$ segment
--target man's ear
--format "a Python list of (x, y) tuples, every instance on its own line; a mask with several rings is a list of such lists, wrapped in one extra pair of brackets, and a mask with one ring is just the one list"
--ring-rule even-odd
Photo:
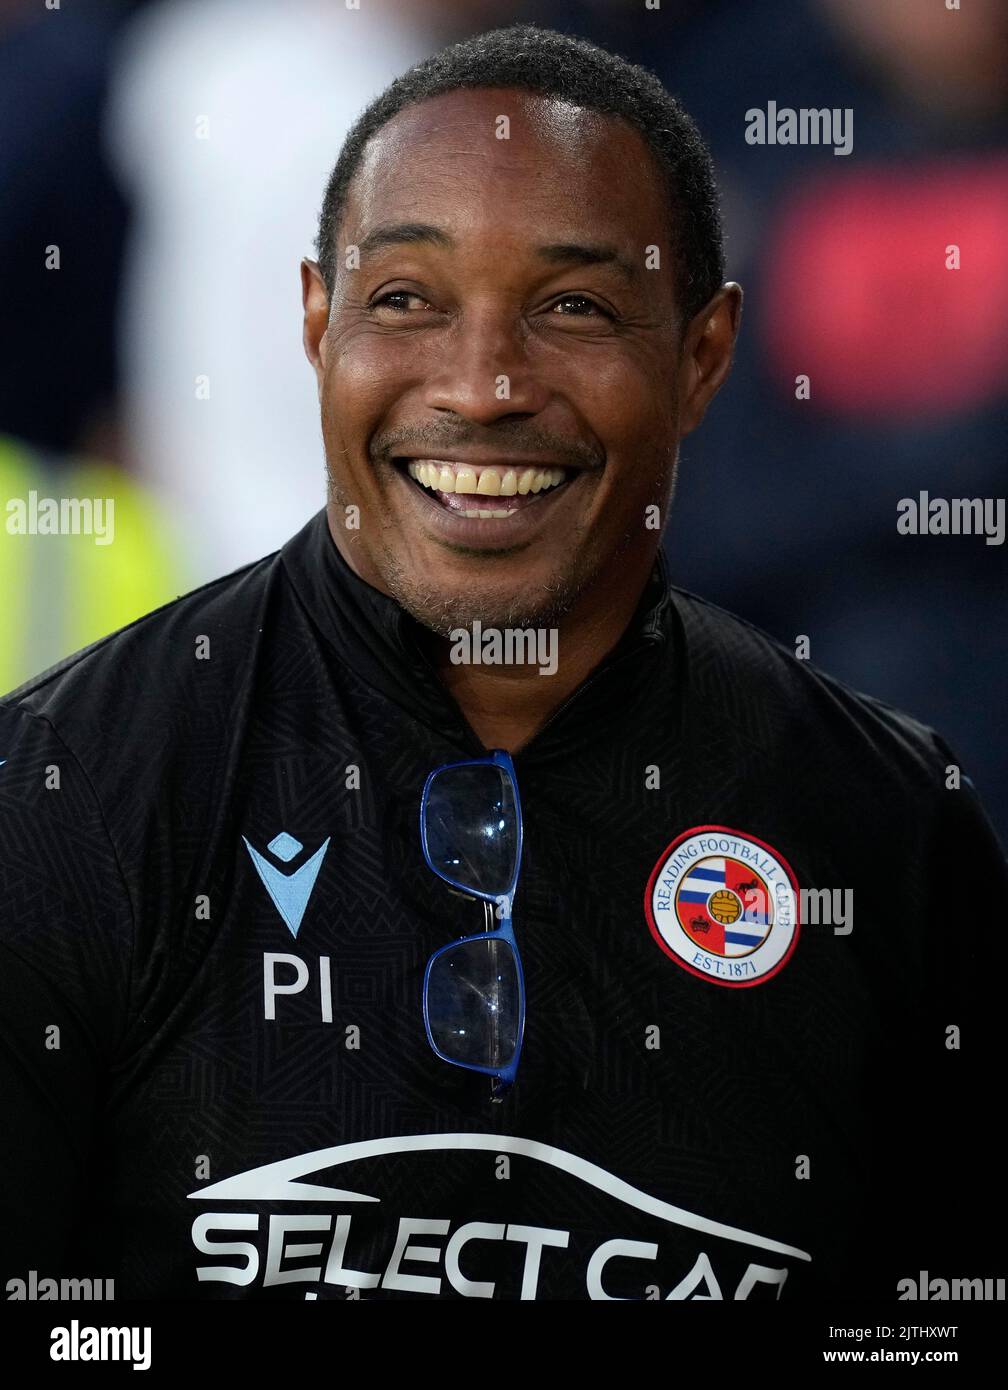
[(301, 262), (302, 299), (304, 312), (303, 327), (303, 343), (305, 354), (315, 371), (320, 395), (325, 366), (326, 349), (324, 340), (329, 318), (329, 299), (319, 264), (306, 256)]
[(743, 295), (740, 285), (735, 282), (726, 282), (694, 317), (687, 327), (679, 376), (680, 435), (687, 435), (700, 424), (710, 402), (729, 373), (740, 323)]

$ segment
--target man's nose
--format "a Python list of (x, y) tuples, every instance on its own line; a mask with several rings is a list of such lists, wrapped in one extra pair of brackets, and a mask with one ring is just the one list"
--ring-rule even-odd
[(425, 402), (430, 409), (449, 411), (479, 423), (488, 423), (510, 414), (535, 415), (544, 409), (550, 394), (529, 350), (534, 344), (532, 332), (515, 307), (496, 304), (462, 311), (433, 351), (425, 388)]

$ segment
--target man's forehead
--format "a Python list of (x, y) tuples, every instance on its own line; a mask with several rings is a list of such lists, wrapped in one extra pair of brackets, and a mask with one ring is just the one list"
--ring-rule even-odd
[(513, 142), (535, 138), (567, 149), (573, 154), (590, 145), (635, 133), (621, 120), (567, 100), (514, 88), (460, 88), (408, 105), (377, 130), (368, 145), (390, 155), (409, 145), (452, 139), (463, 135), (481, 147), (505, 146), (504, 154)]
[(627, 211), (645, 215), (660, 206), (664, 213), (663, 195), (655, 162), (642, 137), (625, 121), (566, 101), (510, 88), (455, 90), (406, 107), (376, 132), (369, 142), (348, 191), (348, 210), (359, 225), (412, 215), (443, 198), (480, 201), (480, 189), (539, 201), (576, 204), (584, 214), (590, 206), (593, 221), (622, 221)]

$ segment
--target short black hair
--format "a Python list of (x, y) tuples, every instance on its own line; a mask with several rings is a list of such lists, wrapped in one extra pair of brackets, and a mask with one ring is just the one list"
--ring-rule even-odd
[(463, 88), (513, 88), (575, 104), (605, 115), (621, 117), (640, 133), (656, 160), (668, 193), (675, 260), (677, 298), (687, 323), (711, 297), (724, 281), (723, 234), (712, 158), (692, 119), (653, 73), (587, 41), (525, 22), (485, 32), (447, 47), (399, 76), (370, 104), (348, 132), (325, 191), (316, 246), (321, 272), (330, 298), (335, 284), (336, 244), (349, 187), (370, 138), (405, 107)]

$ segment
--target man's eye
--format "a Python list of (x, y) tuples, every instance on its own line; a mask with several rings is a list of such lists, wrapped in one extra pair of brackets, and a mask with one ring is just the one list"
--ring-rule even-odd
[[(584, 295), (573, 294), (564, 296), (553, 305), (551, 311), (559, 311), (563, 316), (578, 315), (586, 313), (585, 306), (591, 311), (588, 316), (597, 316), (612, 317), (601, 306)], [(572, 305), (583, 306), (572, 311), (567, 310), (561, 306)]]
[(368, 303), (368, 308), (388, 307), (397, 313), (407, 313), (412, 312), (406, 301), (417, 301), (421, 306), (430, 308), (429, 303), (421, 296), (412, 292), (404, 291), (392, 291), (375, 297)]

